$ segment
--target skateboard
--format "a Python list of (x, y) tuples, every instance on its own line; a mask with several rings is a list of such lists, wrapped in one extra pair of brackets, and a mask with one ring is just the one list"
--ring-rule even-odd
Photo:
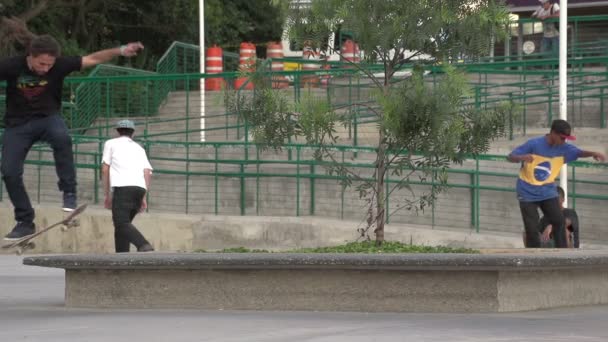
[(10, 241), (6, 244), (1, 247), (4, 249), (16, 248), (16, 255), (20, 255), (26, 250), (35, 248), (35, 243), (31, 241), (31, 240), (55, 227), (60, 226), (62, 231), (66, 231), (71, 228), (79, 226), (79, 222), (75, 218), (80, 214), (86, 210), (87, 204), (83, 204), (70, 213), (62, 220), (44, 228), (38, 231), (31, 235), (26, 236), (18, 240)]

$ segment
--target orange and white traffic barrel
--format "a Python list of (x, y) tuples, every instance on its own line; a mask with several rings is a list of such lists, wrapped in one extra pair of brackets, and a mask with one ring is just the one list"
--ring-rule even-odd
[[(239, 71), (244, 72), (250, 72), (255, 69), (256, 49), (254, 44), (246, 42), (240, 43), (239, 58)], [(244, 77), (240, 77), (235, 80), (234, 85), (236, 89), (240, 89), (247, 82), (248, 78)], [(253, 83), (249, 82), (245, 85), (244, 89), (250, 90), (254, 88)]]
[[(275, 61), (274, 59), (284, 59), (283, 47), (281, 42), (269, 42), (267, 46), (267, 58), (272, 59), (271, 65), (271, 69), (273, 72), (280, 71), (284, 71), (284, 64), (282, 60)], [(289, 86), (288, 80), (285, 76), (279, 75), (272, 75), (272, 88), (285, 88)]]
[(356, 54), (356, 47), (355, 43), (351, 40), (350, 39), (343, 42), (341, 49), (341, 61), (344, 62), (344, 68), (350, 68), (354, 67), (349, 63), (353, 63), (357, 62), (355, 58)]
[[(306, 74), (301, 76), (301, 82), (302, 86), (315, 87), (319, 87), (319, 76), (312, 74)], [(319, 53), (315, 52), (313, 48), (309, 46), (305, 46), (303, 50), (303, 60), (319, 61)], [(316, 63), (308, 63), (304, 62), (302, 66), (302, 71), (316, 71), (320, 69), (320, 64)]]
[[(207, 74), (222, 73), (223, 71), (223, 52), (222, 48), (215, 46), (207, 48), (206, 52), (205, 61), (205, 70)], [(205, 89), (209, 91), (216, 91), (221, 90), (224, 82), (222, 78), (205, 78)]]
[[(320, 83), (321, 87), (326, 88), (328, 87), (330, 78), (331, 77), (330, 74), (320, 75)], [(325, 57), (326, 63), (322, 65), (321, 69), (325, 71), (329, 71), (331, 68), (330, 64), (328, 62), (327, 64), (328, 58), (327, 56), (326, 59)]]

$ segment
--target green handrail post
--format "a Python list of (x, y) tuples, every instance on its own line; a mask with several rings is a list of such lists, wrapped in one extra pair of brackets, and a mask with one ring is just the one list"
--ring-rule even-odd
[(605, 87), (601, 87), (600, 90), (600, 121), (601, 119), (600, 126), (602, 128), (606, 128), (606, 119), (604, 109), (604, 91)]
[(353, 137), (353, 146), (358, 146), (358, 122), (359, 110), (359, 106), (357, 106), (357, 108), (353, 117), (353, 124), (354, 122), (353, 128), (354, 132)]
[[(436, 202), (434, 198), (431, 203), (431, 227), (434, 228), (436, 224), (436, 214), (435, 216), (436, 210)], [(437, 170), (435, 168), (433, 171), (431, 182), (432, 193), (434, 194), (436, 187)]]
[(299, 145), (296, 154), (297, 154), (296, 159), (297, 157), (296, 168), (296, 216), (299, 217), (300, 215), (300, 164), (301, 158)]
[(315, 165), (316, 165), (313, 161), (310, 165), (310, 197), (311, 195), (310, 202), (310, 215), (313, 216), (315, 215)]
[(470, 175), (469, 173), (470, 183), (470, 204), (471, 208), (470, 213), (470, 217), (471, 227), (475, 229), (476, 223), (475, 225), (477, 213), (476, 212), (476, 208), (475, 204), (476, 200), (475, 189), (475, 174), (471, 173)]
[[(484, 92), (484, 109), (488, 110), (487, 109), (488, 99), (488, 93), (487, 88)], [(485, 85), (488, 86), (488, 74), (486, 71), (485, 76)]]
[[(146, 139), (144, 142), (144, 148), (146, 152), (147, 155), (151, 155), (150, 148), (151, 150), (151, 146), (150, 142)], [(150, 197), (149, 191), (146, 191), (146, 195), (145, 193), (147, 203), (149, 203)], [(146, 212), (149, 212), (149, 204), (146, 209)]]
[(95, 163), (95, 167), (93, 169), (94, 176), (93, 183), (93, 196), (94, 196), (93, 200), (95, 204), (99, 204), (99, 177), (100, 177), (98, 164), (99, 165), (101, 165), (100, 156), (96, 153), (93, 157)]
[[(353, 142), (354, 146), (358, 146), (358, 128), (359, 122), (358, 117), (361, 109), (360, 105), (356, 105), (356, 112), (355, 116), (356, 118), (354, 130), (355, 129), (354, 135), (355, 134), (354, 140)], [(357, 83), (356, 102), (359, 104), (361, 101), (361, 77), (357, 77)]]
[(480, 208), (479, 201), (480, 192), (479, 187), (479, 158), (475, 155), (475, 172), (470, 175), (471, 181), (471, 222), (477, 233), (479, 233), (480, 224), (479, 213)]
[(106, 81), (106, 120), (105, 135), (108, 136), (109, 134), (109, 125), (110, 125), (109, 121), (110, 111), (111, 111), (110, 104), (110, 93), (111, 95), (110, 89), (110, 85), (109, 78), (106, 78), (105, 83)]
[(576, 209), (576, 167), (577, 166), (573, 165), (570, 167), (572, 168), (571, 172), (572, 182), (572, 205), (572, 209)]
[(509, 101), (511, 108), (509, 111), (509, 140), (513, 140), (514, 138), (514, 128), (513, 107), (513, 93), (511, 92), (509, 92)]
[(249, 148), (250, 144), (249, 139), (249, 129), (248, 120), (245, 120), (245, 135), (244, 139), (245, 143), (244, 150), (244, 154), (245, 160), (249, 160)]
[(259, 203), (260, 183), (260, 176), (259, 178), (260, 172), (260, 153), (259, 148), (256, 144), (255, 149), (256, 147), (256, 215), (259, 215), (259, 210), (260, 206)]
[(219, 172), (218, 165), (219, 158), (218, 149), (218, 144), (214, 144), (213, 143), (215, 159), (214, 157), (215, 164), (214, 181), (214, 192), (215, 196), (214, 197), (215, 201), (214, 206), (215, 206), (214, 210), (216, 216), (219, 212), (218, 203), (219, 199), (218, 198), (218, 170)]
[[(225, 140), (228, 141), (229, 139), (229, 131), (227, 127), (230, 126), (229, 121), (229, 117), (228, 113), (226, 113), (224, 122), (226, 129), (224, 130), (225, 132)], [(236, 113), (237, 121), (237, 125), (238, 125), (240, 121), (239, 116), (240, 116), (239, 113)], [(237, 126), (237, 139), (239, 130)]]
[[(288, 156), (288, 161), (292, 161), (292, 148), (288, 148), (288, 152), (287, 150)], [(292, 139), (290, 134), (288, 137), (288, 145), (291, 145), (292, 143)], [(292, 119), (291, 114), (292, 113), (288, 113), (288, 120), (290, 123)], [(299, 163), (298, 164), (299, 166)]]
[[(343, 182), (341, 188), (341, 219), (344, 219), (344, 203), (345, 205), (344, 198), (345, 186)], [(342, 149), (342, 164), (344, 164), (345, 160), (345, 151), (346, 150)], [(343, 181), (345, 180), (343, 175), (341, 180)]]
[[(190, 124), (189, 126), (190, 118), (190, 79), (188, 75), (186, 75), (186, 89), (185, 87), (186, 95), (186, 125), (185, 123), (186, 129), (186, 142), (189, 142), (190, 130)], [(200, 91), (202, 92), (202, 88)]]
[(240, 166), (240, 198), (241, 216), (245, 216), (246, 214), (246, 197), (245, 190), (246, 192), (245, 179), (245, 163), (241, 161)]
[[(186, 144), (186, 166), (185, 193), (185, 210), (187, 215), (189, 212), (189, 202), (190, 174), (191, 176), (190, 169), (190, 165), (191, 161), (190, 154), (190, 144)], [(189, 135), (188, 132), (187, 135)]]
[(549, 94), (548, 103), (548, 120), (547, 125), (550, 127), (553, 120), (553, 92), (551, 87), (547, 87), (548, 89)]
[[(353, 118), (352, 98), (352, 74), (349, 74), (349, 78), (348, 95), (348, 112), (350, 117)], [(349, 125), (349, 138), (352, 138), (351, 132), (351, 128)]]
[[(527, 130), (527, 126), (526, 111), (527, 107), (526, 104), (527, 100), (525, 88), (526, 88), (527, 80), (527, 73), (523, 72), (523, 86), (524, 90), (525, 91), (521, 92), (521, 84), (520, 87), (520, 96), (523, 97), (523, 112), (522, 116), (523, 124), (523, 134), (525, 137)], [(527, 64), (526, 60), (523, 60), (523, 70), (527, 70)]]

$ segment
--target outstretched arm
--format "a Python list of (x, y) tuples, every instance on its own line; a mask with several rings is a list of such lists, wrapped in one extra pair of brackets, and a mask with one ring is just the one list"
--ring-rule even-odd
[(132, 42), (134, 43), (129, 43), (120, 47), (98, 51), (83, 57), (82, 60), (82, 69), (92, 67), (105, 62), (109, 61), (115, 57), (120, 56), (129, 57), (136, 56), (138, 52), (145, 47), (139, 42)]
[[(152, 171), (153, 170), (145, 168), (147, 169), (144, 169), (144, 177), (147, 190), (148, 192), (150, 188), (150, 187), (152, 172)], [(140, 210), (140, 212), (143, 212), (146, 208), (147, 210), (147, 197), (146, 199), (147, 194), (143, 196), (142, 203)]]
[(150, 169), (144, 169), (144, 176), (146, 187), (148, 190), (149, 192), (150, 187), (152, 172), (152, 170)]
[(101, 171), (102, 175), (102, 179), (104, 194), (104, 207), (107, 209), (111, 209), (111, 205), (110, 184), (109, 179), (110, 167), (107, 163), (102, 163)]
[(605, 161), (606, 158), (605, 157), (603, 154), (598, 152), (581, 150), (579, 153), (578, 157), (581, 158), (585, 158), (592, 157), (597, 161)]

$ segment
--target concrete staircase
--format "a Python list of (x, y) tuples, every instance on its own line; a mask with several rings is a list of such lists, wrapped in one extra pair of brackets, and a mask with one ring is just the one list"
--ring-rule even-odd
[[(279, 152), (269, 151), (259, 152), (261, 164), (240, 165), (236, 160), (256, 160), (258, 153), (254, 147), (246, 151), (239, 147), (223, 146), (209, 146), (185, 147), (183, 141), (200, 141), (200, 100), (197, 92), (175, 92), (168, 98), (157, 117), (134, 117), (140, 137), (144, 128), (152, 140), (172, 141), (148, 145), (151, 161), (157, 172), (154, 178), (149, 201), (150, 211), (200, 214), (284, 216), (307, 215), (343, 219), (363, 220), (366, 206), (355, 189), (356, 185), (345, 190), (320, 167), (297, 166), (290, 162), (290, 154), (285, 150)], [(483, 231), (509, 232), (521, 232), (521, 221), (518, 205), (513, 192), (517, 165), (506, 162), (480, 162), (480, 170), (487, 172), (506, 173), (511, 176), (485, 175), (480, 177), (479, 225)], [(398, 210), (390, 216), (390, 222), (444, 227), (469, 232), (474, 231), (472, 176), (466, 173), (451, 173), (449, 182), (458, 186), (442, 194), (434, 207), (421, 211)], [(582, 241), (608, 242), (604, 223), (608, 218), (604, 201), (578, 199), (575, 204), (581, 220)], [(56, 189), (56, 176), (53, 166), (37, 166), (27, 165), (25, 173), (26, 185), (33, 202), (60, 204), (60, 194)], [(519, 129), (514, 140), (502, 139), (494, 142), (489, 153), (506, 154), (529, 137), (546, 133), (544, 114), (546, 110), (546, 104), (536, 108), (532, 105), (527, 107), (529, 127), (524, 137)], [(79, 195), (81, 201), (93, 201), (96, 193), (101, 194), (101, 184), (98, 171), (99, 157), (79, 154), (76, 161), (83, 166), (78, 169)], [(206, 113), (205, 128), (212, 128), (238, 124), (236, 116), (224, 116), (223, 94), (208, 92), (205, 103)], [(577, 145), (586, 149), (605, 151), (608, 136), (604, 129), (575, 125), (575, 133), (578, 137)], [(243, 131), (234, 128), (207, 131), (205, 139), (211, 142), (235, 141), (243, 139)], [(358, 145), (374, 145), (377, 139), (375, 122), (357, 126)], [(392, 210), (414, 198), (409, 191), (403, 189), (395, 192), (388, 206)], [(606, 180), (601, 169), (578, 169), (576, 173), (577, 179)], [(577, 193), (605, 195), (608, 187), (579, 184), (576, 189)], [(341, 127), (338, 134), (342, 136), (340, 143), (353, 144), (353, 131)], [(98, 152), (102, 146), (98, 143), (78, 144), (79, 152)], [(51, 161), (51, 152), (31, 152), (29, 158)], [(472, 170), (477, 166), (470, 161), (460, 166), (453, 166), (453, 170)], [(357, 153), (356, 162), (373, 160), (372, 154)], [(411, 190), (418, 195), (428, 192), (428, 188), (414, 185)], [(187, 135), (174, 133), (185, 130), (185, 121), (193, 132)], [(314, 89), (314, 96), (327, 96), (323, 89)], [(312, 151), (301, 151), (300, 159), (308, 158)], [(255, 177), (258, 172), (275, 175), (278, 177)], [(371, 175), (371, 169), (360, 169), (361, 176)], [(297, 160), (297, 151), (291, 151), (291, 161)], [(216, 156), (227, 163), (212, 163)], [(279, 177), (298, 174), (301, 178)], [(351, 153), (345, 153), (347, 159), (355, 156)], [(534, 110), (539, 114), (536, 120), (532, 114)], [(489, 190), (494, 187), (505, 189), (500, 191)], [(96, 124), (107, 123), (104, 118)], [(3, 201), (8, 201), (4, 191)], [(346, 95), (335, 93), (336, 97)], [(97, 132), (91, 129), (91, 136)]]

